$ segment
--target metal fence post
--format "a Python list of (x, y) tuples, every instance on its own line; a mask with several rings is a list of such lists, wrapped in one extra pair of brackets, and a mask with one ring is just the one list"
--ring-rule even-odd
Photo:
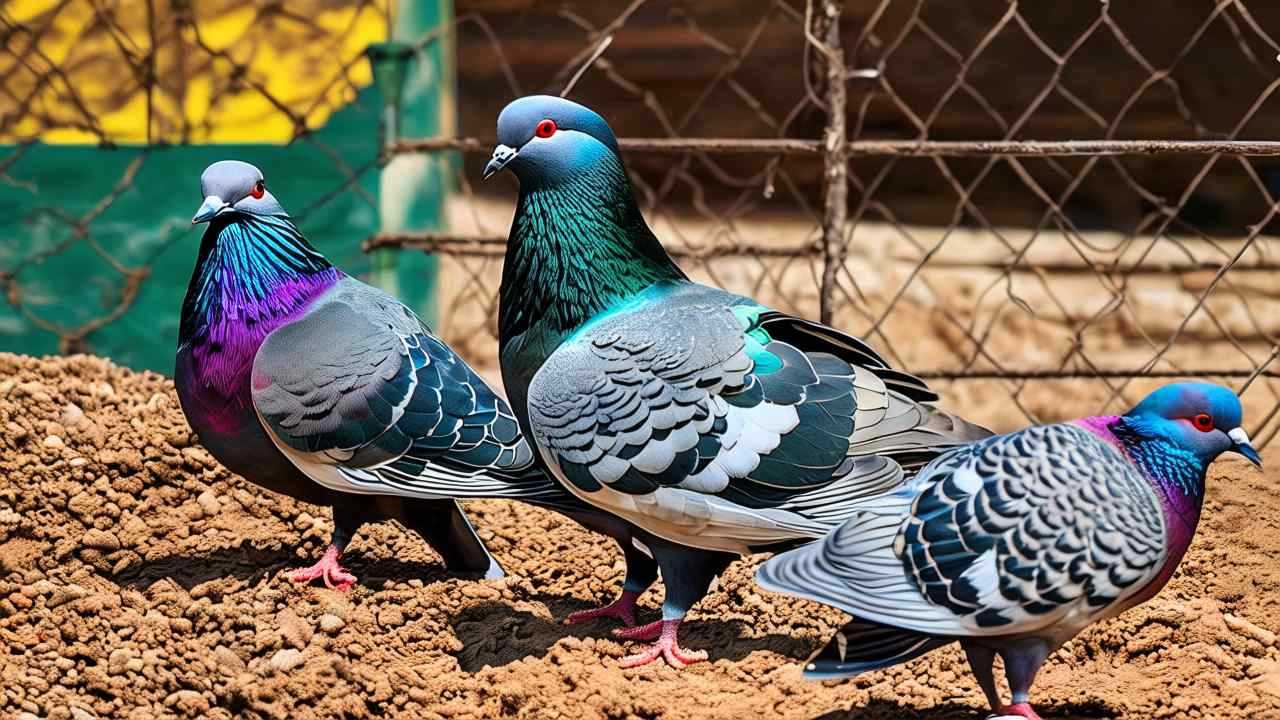
[[(408, 65), (413, 55), (412, 46), (399, 42), (390, 41), (370, 44), (366, 49), (366, 55), (371, 65), (374, 82), (382, 97), (383, 107), (382, 136), (381, 140), (386, 163), (393, 157), (386, 152), (399, 141), (400, 104)], [(370, 279), (374, 285), (394, 295), (399, 295), (397, 271), (398, 252), (394, 249), (386, 248), (372, 252)], [(385, 231), (392, 220), (385, 217), (379, 217), (379, 228)]]
[(824, 171), (822, 234), (823, 269), (820, 290), (820, 321), (832, 323), (837, 277), (845, 258), (845, 233), (848, 209), (848, 167), (849, 147), (847, 141), (847, 77), (839, 23), (844, 6), (843, 0), (818, 0), (809, 31), (809, 43), (818, 51), (819, 67), (823, 69), (827, 119), (823, 141)]
[[(378, 55), (388, 55), (399, 77), (388, 78), (383, 97), (394, 86), (397, 103), (387, 110), (379, 200), (380, 233), (439, 231), (446, 225), (446, 201), (456, 185), (457, 162), (454, 154), (410, 155), (394, 152), (402, 138), (425, 139), (456, 134), (454, 56), (452, 35), (453, 15), (451, 0), (406, 0), (395, 3), (390, 32), (392, 41), (370, 47), (370, 57), (375, 63), (376, 80)], [(435, 326), (439, 313), (437, 293), (438, 257), (416, 254), (373, 257), (375, 283), (415, 309), (424, 320)]]

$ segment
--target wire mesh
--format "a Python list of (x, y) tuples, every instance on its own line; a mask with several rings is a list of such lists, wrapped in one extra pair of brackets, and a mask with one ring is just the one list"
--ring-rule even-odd
[(756, 3), (636, 1), (625, 4), (564, 3), (544, 10), (476, 4), (457, 21), (461, 76), (462, 129), (459, 137), (406, 140), (389, 149), (399, 153), (461, 151), (468, 156), (451, 233), (374, 236), (365, 247), (413, 247), (447, 258), (444, 335), (474, 356), (493, 362), (495, 297), (511, 193), (483, 192), (467, 183), (492, 145), (492, 119), (507, 100), (529, 91), (558, 93), (571, 74), (581, 75), (572, 96), (601, 111), (617, 130), (640, 200), (661, 239), (693, 276), (865, 336), (897, 363), (938, 382), (953, 401), (998, 426), (1122, 409), (1167, 377), (1209, 377), (1241, 389), (1264, 442), (1277, 432), (1275, 212), (1277, 99), (1280, 45), (1265, 31), (1280, 12), (1238, 0), (1181, 7), (1165, 16), (1103, 3), (1053, 8), (1051, 4), (801, 0)]
[[(279, 185), (295, 189), (285, 201), (304, 228), (321, 228), (312, 239), (325, 246), (324, 228), (375, 230), (377, 201), (368, 188), (377, 180), (378, 108), (361, 107), (357, 101), (371, 74), (363, 55), (368, 42), (386, 35), (386, 3), (313, 1), (256, 6), (218, 0), (203, 3), (111, 0), (103, 2), (17, 2), (0, 7), (0, 203), (6, 210), (0, 223), (0, 344), (29, 352), (109, 352), (138, 367), (170, 368), (178, 308), (199, 233), (189, 222), (198, 175), (207, 163), (233, 155), (267, 167), (287, 161), (299, 179), (280, 167)], [(354, 230), (343, 260), (361, 262)]]
[[(1260, 444), (1280, 432), (1276, 194), (1279, 184), (1280, 46), (1266, 28), (1280, 27), (1280, 6), (1243, 0), (1205, 0), (1153, 12), (1136, 4), (852, 0), (643, 0), (541, 3), (458, 0), (456, 21), (419, 38), (418, 47), (444, 42), (457, 51), (457, 135), (404, 139), (365, 159), (315, 146), (345, 166), (341, 195), (388, 156), (408, 153), (461, 154), (447, 232), (375, 234), (362, 247), (420, 249), (439, 257), (439, 332), (475, 364), (492, 369), (496, 355), (496, 295), (515, 186), (510, 178), (473, 186), (492, 143), (494, 117), (511, 98), (533, 92), (559, 93), (572, 82), (572, 96), (603, 113), (618, 133), (638, 197), (657, 234), (692, 276), (865, 337), (893, 361), (932, 380), (966, 414), (999, 427), (1124, 408), (1167, 377), (1210, 377), (1242, 391)], [(120, 89), (79, 98), (75, 73), (102, 72), (102, 58), (41, 54), (52, 32), (79, 37), (53, 16), (19, 20), (0, 10), (5, 40), (0, 131), (19, 139), (53, 123), (110, 144), (113, 113), (145, 103), (145, 144), (209, 140), (216, 132), (218, 98), (249, 95), (262, 105), (260, 117), (302, 143), (317, 143), (315, 128), (366, 83), (360, 49), (345, 40), (358, 22), (387, 22), (380, 4), (323, 2), (313, 14), (274, 3), (247, 11), (243, 44), (205, 41), (204, 23), (234, 6), (156, 2), (96, 4), (79, 32), (150, 39), (117, 42)], [(24, 258), (0, 267), (10, 305), (21, 306)], [(280, 47), (272, 40), (281, 23), (303, 26), (310, 50)], [(207, 74), (209, 112), (189, 113), (190, 87)], [(148, 282), (143, 257), (120, 267), (121, 287)], [(67, 227), (91, 239), (95, 215), (67, 214)], [(293, 56), (288, 73), (262, 73), (260, 60)], [(103, 325), (49, 328), (64, 338), (85, 338)], [(0, 183), (25, 183), (9, 171), (22, 147), (0, 161)], [(72, 99), (57, 116), (41, 104), (49, 92)], [(324, 78), (301, 92), (276, 76)], [(92, 321), (110, 324), (112, 304)]]

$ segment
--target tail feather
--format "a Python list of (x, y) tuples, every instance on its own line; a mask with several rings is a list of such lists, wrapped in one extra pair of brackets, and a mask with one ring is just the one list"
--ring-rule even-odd
[(938, 395), (922, 380), (906, 372), (894, 369), (869, 345), (862, 340), (827, 326), (774, 311), (760, 315), (760, 323), (773, 338), (810, 350), (828, 352), (856, 366), (869, 370), (878, 376), (887, 387), (917, 402), (929, 402), (938, 400)]
[(947, 450), (995, 435), (992, 431), (932, 406), (920, 404), (895, 393), (891, 393), (888, 406), (875, 423), (868, 422), (856, 431), (851, 439), (850, 456), (880, 455), (891, 458), (911, 474)]
[(375, 494), (387, 494), (428, 499), (456, 499), (460, 500), (493, 499), (515, 500), (556, 510), (577, 511), (591, 509), (588, 505), (571, 494), (556, 480), (533, 464), (516, 469), (458, 467), (446, 462), (438, 462), (407, 472), (393, 464), (372, 468), (357, 468), (326, 466), (343, 481), (342, 491)]
[(947, 451), (993, 435), (991, 431), (933, 407), (919, 404), (892, 393), (889, 404), (877, 421), (854, 433), (846, 462), (837, 472), (838, 480), (813, 490), (790, 497), (779, 507), (833, 529), (852, 517), (870, 499), (892, 492), (901, 486), (902, 482), (937, 457)]
[(810, 657), (803, 668), (806, 679), (823, 680), (853, 677), (862, 673), (903, 663), (951, 643), (954, 638), (924, 634), (860, 620), (855, 618), (838, 630), (823, 648)]
[(406, 499), (404, 506), (404, 521), (406, 526), (418, 533), (441, 555), (449, 571), (481, 574), (486, 579), (502, 578), (505, 573), (497, 561), (492, 557), (457, 501), (440, 500)]
[(849, 457), (841, 469), (842, 477), (831, 483), (807, 492), (790, 497), (779, 507), (834, 529), (850, 517), (858, 508), (861, 501), (892, 491), (902, 483), (904, 476), (902, 467), (892, 460), (881, 456)]

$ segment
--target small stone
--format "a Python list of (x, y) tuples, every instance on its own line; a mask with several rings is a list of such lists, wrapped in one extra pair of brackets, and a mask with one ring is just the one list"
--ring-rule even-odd
[(193, 717), (202, 715), (210, 710), (210, 705), (202, 694), (194, 690), (184, 689), (170, 694), (165, 701), (166, 706), (178, 709), (187, 717)]
[(78, 585), (72, 584), (64, 586), (56, 587), (46, 602), (46, 607), (52, 608), (57, 607), (66, 603), (81, 599), (91, 594), (90, 591)]
[(111, 652), (108, 658), (108, 673), (111, 675), (120, 675), (126, 672), (129, 661), (133, 659), (131, 651), (126, 648), (117, 648)]
[(82, 409), (74, 403), (67, 403), (64, 407), (60, 422), (64, 427), (73, 428), (77, 426), (85, 420), (85, 415)]
[(69, 707), (70, 714), (73, 720), (98, 720), (98, 716), (83, 708), (73, 705)]
[(29, 434), (26, 428), (14, 422), (10, 421), (5, 424), (6, 434), (15, 441), (21, 441), (27, 438)]
[(96, 549), (105, 552), (113, 552), (119, 550), (121, 546), (119, 539), (111, 532), (94, 528), (87, 531), (82, 537), (81, 542), (86, 547)]
[(68, 502), (68, 509), (83, 518), (91, 518), (98, 508), (99, 502), (96, 496), (89, 492), (82, 491), (77, 493), (70, 498)]
[(43, 441), (42, 444), (46, 447), (58, 449), (65, 447), (65, 443), (61, 437), (57, 435), (47, 435)]
[(1270, 647), (1276, 644), (1277, 636), (1274, 632), (1258, 626), (1247, 620), (1225, 612), (1223, 616), (1225, 624), (1233, 631), (1243, 636), (1254, 639), (1265, 647)]
[(434, 698), (429, 692), (417, 687), (410, 687), (408, 691), (408, 695), (410, 699), (423, 705), (430, 705)]
[(294, 648), (280, 649), (273, 655), (269, 661), (269, 666), (274, 670), (281, 672), (287, 672), (297, 667), (303, 663), (304, 659), (301, 651)]
[(388, 607), (380, 611), (377, 616), (379, 625), (390, 628), (397, 627), (404, 624), (405, 620), (403, 613), (398, 607)]
[(213, 657), (218, 666), (224, 670), (229, 676), (236, 676), (246, 671), (246, 666), (243, 660), (233, 651), (225, 646), (219, 646), (214, 650)]
[(334, 634), (341, 630), (345, 625), (345, 621), (341, 618), (331, 613), (326, 613), (321, 615), (318, 621), (319, 626), (322, 631), (329, 634)]
[(462, 595), (466, 597), (481, 599), (498, 599), (501, 595), (500, 591), (495, 588), (479, 583), (472, 583), (464, 586), (461, 590)]
[(197, 497), (197, 502), (204, 512), (205, 515), (211, 517), (217, 515), (221, 510), (221, 506), (217, 497), (212, 491), (206, 490)]
[(30, 597), (43, 596), (51, 595), (56, 590), (57, 586), (47, 579), (42, 579), (20, 589), (21, 593)]
[(276, 620), (280, 630), (281, 637), (290, 645), (303, 650), (310, 641), (313, 634), (313, 628), (301, 618), (291, 608), (286, 608), (277, 613)]

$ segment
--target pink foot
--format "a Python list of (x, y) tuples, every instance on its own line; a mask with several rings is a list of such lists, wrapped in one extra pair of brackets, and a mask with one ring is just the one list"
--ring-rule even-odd
[(1019, 717), (1029, 720), (1042, 720), (1039, 716), (1028, 702), (1002, 706), (991, 718)]
[[(660, 634), (656, 642), (642, 653), (625, 657), (620, 662), (621, 668), (633, 668), (648, 664), (661, 657), (673, 668), (679, 669), (691, 664), (707, 660), (708, 654), (704, 651), (689, 652), (679, 647), (677, 636), (681, 620), (660, 621)], [(648, 630), (651, 626), (645, 626), (634, 630)]]
[(329, 588), (344, 592), (350, 589), (356, 581), (356, 577), (343, 568), (340, 563), (341, 552), (336, 546), (330, 545), (320, 560), (310, 567), (294, 570), (289, 573), (289, 578), (295, 582), (308, 583), (317, 579), (323, 579), (325, 586)]
[(620, 596), (610, 604), (597, 608), (572, 613), (564, 620), (565, 624), (577, 624), (600, 618), (612, 617), (621, 621), (628, 628), (635, 626), (635, 610), (639, 593), (624, 590)]
[(654, 641), (660, 637), (664, 625), (664, 621), (659, 620), (640, 626), (623, 629), (616, 629), (612, 631), (612, 635), (618, 639), (629, 640)]

